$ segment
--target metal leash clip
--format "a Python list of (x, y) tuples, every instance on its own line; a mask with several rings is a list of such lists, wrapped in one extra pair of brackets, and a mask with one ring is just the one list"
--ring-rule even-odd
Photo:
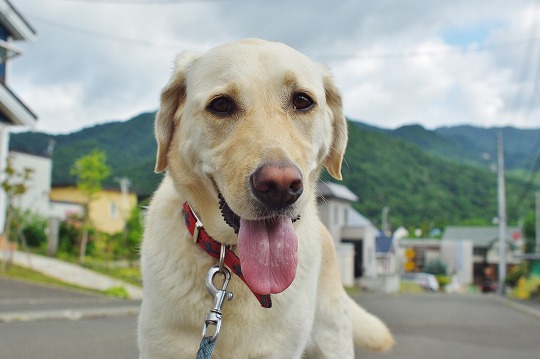
[[(202, 337), (205, 339), (209, 326), (215, 326), (215, 330), (213, 335), (208, 337), (211, 342), (215, 342), (219, 334), (221, 328), (222, 314), (222, 308), (225, 298), (229, 301), (233, 299), (233, 293), (226, 290), (226, 289), (231, 277), (230, 271), (226, 267), (214, 266), (208, 272), (206, 278), (206, 286), (209, 292), (214, 298), (214, 306), (207, 315), (205, 319), (205, 322), (202, 333)], [(221, 289), (217, 289), (213, 283), (214, 278), (217, 273), (224, 275), (225, 280)]]

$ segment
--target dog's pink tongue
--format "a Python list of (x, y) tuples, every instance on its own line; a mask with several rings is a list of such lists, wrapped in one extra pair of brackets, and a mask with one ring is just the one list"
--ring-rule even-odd
[(238, 237), (238, 248), (242, 272), (247, 283), (252, 290), (262, 295), (280, 293), (289, 287), (295, 277), (297, 264), (297, 237), (290, 218), (286, 217), (279, 217), (266, 221), (252, 221), (241, 219)]

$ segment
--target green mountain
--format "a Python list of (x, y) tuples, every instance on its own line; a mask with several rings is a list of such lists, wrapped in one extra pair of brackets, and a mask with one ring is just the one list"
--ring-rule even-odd
[(477, 165), (489, 169), (496, 160), (497, 152), (497, 134), (502, 131), (505, 154), (505, 168), (509, 170), (524, 169), (529, 170), (540, 155), (540, 129), (519, 129), (510, 127), (496, 128), (482, 128), (471, 126), (442, 127), (432, 131), (418, 125), (410, 125), (391, 130), (379, 130), (390, 137), (398, 138), (416, 145), (427, 151), (455, 160), (461, 163)]
[[(376, 223), (380, 223), (380, 214), (383, 207), (387, 206), (391, 209), (390, 216), (392, 222), (407, 225), (424, 225), (430, 228), (466, 222), (490, 223), (493, 217), (497, 217), (497, 192), (496, 175), (490, 171), (479, 167), (461, 164), (449, 158), (445, 158), (436, 153), (429, 153), (418, 146), (376, 131), (365, 130), (351, 123), (349, 146), (345, 157), (344, 182), (360, 199), (355, 207), (362, 213)], [(507, 178), (507, 189), (508, 215), (509, 219), (515, 221), (523, 214), (520, 210), (532, 208), (532, 199), (518, 206), (517, 201), (524, 189), (524, 182), (513, 178)]]
[[(344, 184), (361, 198), (355, 207), (376, 224), (380, 223), (380, 213), (383, 207), (391, 207), (390, 218), (393, 225), (419, 226), (432, 227), (467, 222), (489, 223), (497, 214), (496, 175), (487, 169), (480, 166), (476, 156), (493, 145), (493, 130), (470, 128), (448, 128), (430, 131), (418, 126), (407, 126), (394, 130), (387, 130), (349, 121), (350, 137), (343, 170)], [(128, 121), (103, 124), (66, 135), (54, 135), (39, 133), (12, 134), (9, 149), (38, 154), (45, 154), (50, 142), (54, 140), (53, 163), (53, 184), (74, 184), (75, 180), (68, 172), (75, 160), (96, 148), (106, 152), (112, 174), (105, 185), (118, 188), (115, 178), (128, 177), (132, 182), (132, 189), (142, 197), (150, 196), (162, 177), (153, 173), (156, 147), (153, 132), (153, 121), (155, 113), (144, 113)], [(508, 216), (510, 221), (516, 221), (532, 208), (532, 196), (527, 196), (524, 202), (518, 203), (526, 185), (524, 181), (510, 176), (507, 181)], [(531, 152), (529, 145), (522, 142), (509, 140), (506, 153), (512, 154), (507, 162), (517, 167), (526, 165), (525, 154)], [(511, 129), (503, 129), (529, 140), (537, 135), (534, 131)], [(329, 180), (328, 174), (324, 173), (323, 179)]]
[(54, 140), (52, 180), (53, 184), (58, 185), (75, 184), (75, 178), (69, 174), (74, 161), (95, 149), (99, 149), (105, 152), (107, 156), (107, 163), (111, 169), (111, 175), (104, 185), (110, 187), (119, 188), (114, 178), (123, 177), (130, 178), (132, 185), (131, 189), (144, 197), (149, 195), (153, 192), (162, 177), (153, 172), (156, 146), (153, 134), (153, 124), (155, 113), (144, 113), (124, 122), (115, 122), (99, 125), (66, 135), (53, 135), (30, 132), (10, 135), (10, 150), (39, 154), (46, 154), (49, 142)]

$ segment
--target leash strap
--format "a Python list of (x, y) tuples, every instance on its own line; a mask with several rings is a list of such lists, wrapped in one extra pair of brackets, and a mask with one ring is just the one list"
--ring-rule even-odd
[[(184, 217), (187, 228), (192, 235), (194, 234), (196, 229), (198, 229), (198, 236), (196, 240), (199, 246), (212, 257), (218, 259), (220, 258), (221, 243), (218, 242), (211, 238), (203, 228), (197, 227), (197, 219), (190, 206), (186, 201), (183, 206)], [(237, 257), (235, 253), (228, 248), (226, 248), (225, 257), (225, 263), (250, 289), (260, 303), (263, 308), (272, 308), (272, 303), (270, 295), (264, 295), (254, 292), (249, 286), (245, 280), (242, 271), (239, 258)]]
[(207, 359), (211, 358), (216, 342), (211, 340), (211, 337), (203, 337), (201, 341), (199, 349), (197, 353), (196, 359)]

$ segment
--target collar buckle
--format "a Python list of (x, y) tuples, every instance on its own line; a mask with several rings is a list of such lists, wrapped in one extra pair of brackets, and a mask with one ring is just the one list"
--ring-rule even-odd
[(193, 242), (196, 243), (198, 242), (200, 231), (204, 229), (204, 226), (202, 222), (191, 208), (191, 212), (195, 219), (195, 225), (193, 233)]

